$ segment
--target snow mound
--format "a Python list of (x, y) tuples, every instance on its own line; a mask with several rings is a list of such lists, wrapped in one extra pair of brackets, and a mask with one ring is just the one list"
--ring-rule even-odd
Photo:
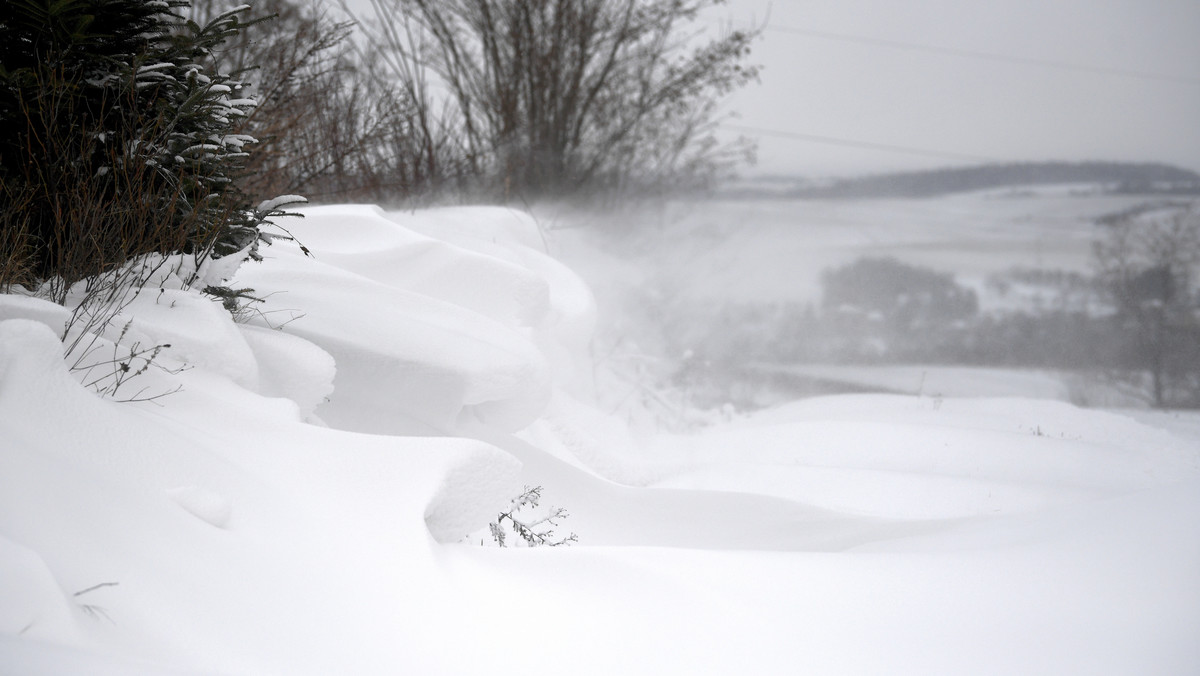
[[(596, 322), (595, 301), (588, 286), (573, 272), (541, 251), (543, 244), (537, 223), (529, 215), (507, 209), (474, 207), (386, 213), (374, 206), (334, 206), (303, 208), (304, 219), (289, 227), (316, 259), (305, 259), (292, 244), (280, 243), (265, 252), (266, 264), (246, 266), (239, 272), (238, 284), (252, 287), (274, 307), (283, 307), (306, 316), (288, 328), (290, 333), (310, 338), (333, 354), (339, 366), (338, 391), (323, 414), (332, 424), (387, 433), (444, 430), (461, 414), (451, 411), (453, 396), (434, 406), (445, 386), (416, 383), (424, 389), (420, 399), (431, 405), (418, 416), (360, 415), (349, 421), (343, 415), (350, 382), (359, 382), (347, 351), (316, 338), (314, 318), (325, 310), (292, 281), (303, 270), (336, 275), (343, 286), (335, 291), (340, 298), (362, 295), (365, 303), (414, 318), (417, 323), (442, 322), (433, 315), (469, 316), (428, 302), (438, 300), (502, 324), (508, 331), (477, 322), (481, 330), (466, 331), (477, 336), (500, 336), (502, 345), (515, 343), (503, 336), (520, 336), (518, 351), (527, 352), (530, 346), (540, 354), (533, 370), (553, 374), (555, 384), (581, 392), (588, 386), (592, 372), (586, 358)], [(510, 417), (505, 426), (515, 430), (529, 423), (547, 400), (547, 377), (529, 372), (520, 377), (543, 390), (533, 406), (498, 405), (497, 399), (514, 400), (507, 394), (463, 401), (469, 417), (481, 415), (493, 422)], [(409, 379), (414, 371), (431, 375), (445, 371), (434, 353), (422, 346), (419, 351), (430, 364), (402, 368)], [(412, 350), (397, 344), (395, 350), (400, 362), (413, 362)], [(375, 335), (388, 330), (390, 318), (374, 317)], [(353, 426), (366, 417), (394, 422), (361, 428)], [(351, 294), (351, 276), (363, 287)], [(475, 380), (497, 382), (496, 373)], [(416, 337), (421, 332), (403, 328), (403, 334)], [(458, 340), (444, 341), (450, 350)], [(410, 408), (408, 400), (398, 408)]]
[(35, 552), (0, 535), (0, 568), (4, 573), (0, 578), (0, 635), (17, 635), (30, 639), (63, 636), (71, 636), (75, 634), (73, 613), (53, 574), (42, 559)]
[[(463, 420), (479, 419), (509, 430), (521, 429), (537, 418), (549, 400), (551, 383), (547, 361), (534, 343), (514, 328), (447, 301), (374, 280), (324, 262), (280, 251), (260, 265), (246, 266), (239, 273), (238, 284), (253, 287), (260, 294), (272, 294), (303, 315), (286, 326), (287, 333), (307, 339), (332, 355), (337, 365), (333, 396), (317, 413), (334, 427), (379, 433), (402, 434), (452, 431)], [(375, 396), (380, 383), (387, 383), (388, 397)]]
[(189, 513), (201, 520), (217, 528), (226, 528), (229, 524), (232, 517), (232, 501), (226, 496), (195, 486), (187, 486), (166, 490), (167, 495)]
[[(56, 389), (56, 385), (67, 379), (64, 372), (60, 377), (59, 372), (64, 371), (62, 346), (51, 329), (43, 323), (29, 319), (18, 318), (0, 321), (0, 398), (12, 398), (17, 404), (22, 401), (22, 387), (32, 387), (33, 391), (29, 395), (34, 396)], [(43, 378), (36, 377), (47, 372), (53, 375)], [(29, 405), (22, 403), (22, 408)]]
[(543, 249), (545, 242), (539, 222), (528, 211), (496, 206), (463, 206), (414, 211), (397, 211), (387, 212), (388, 218), (409, 229), (456, 244), (491, 242), (501, 246), (511, 243), (535, 250)]
[(533, 339), (550, 361), (557, 384), (577, 393), (590, 386), (591, 367), (588, 355), (597, 320), (596, 300), (589, 286), (573, 271), (545, 252), (546, 243), (539, 223), (528, 213), (500, 207), (457, 207), (415, 212), (388, 212), (387, 217), (404, 227), (450, 243), (459, 248), (527, 269), (549, 288), (548, 307), (536, 325)]
[[(72, 652), (127, 641), (122, 652), (156, 662), (183, 663), (203, 673), (336, 671), (343, 666), (361, 674), (377, 656), (377, 638), (331, 627), (346, 607), (383, 619), (401, 636), (410, 628), (395, 618), (397, 600), (405, 597), (412, 606), (434, 606), (433, 591), (389, 588), (373, 596), (357, 584), (360, 574), (399, 586), (404, 579), (431, 579), (433, 542), (457, 540), (486, 524), (519, 488), (515, 459), (483, 443), (466, 439), (382, 437), (315, 427), (275, 413), (272, 401), (250, 394), (223, 377), (206, 377), (202, 367), (187, 372), (186, 390), (160, 406), (125, 405), (101, 399), (79, 385), (67, 371), (58, 339), (46, 326), (28, 319), (0, 321), (0, 580), (0, 626), (7, 635), (27, 635), (67, 649), (45, 664), (62, 664)], [(20, 663), (38, 665), (45, 652), (3, 641), (6, 665), (27, 650)], [(285, 647), (295, 643), (338, 647), (290, 658)], [(107, 586), (74, 604), (66, 592), (91, 589), (101, 582)], [(267, 607), (282, 620), (264, 623), (258, 613)], [(95, 603), (99, 621), (80, 608)]]
[(424, 514), (425, 524), (433, 538), (442, 543), (457, 542), (483, 524), (494, 520), (500, 510), (517, 492), (520, 463), (510, 455), (486, 446), (478, 445), (461, 453), (444, 472), (436, 490), (429, 499)]
[(315, 411), (333, 392), (336, 367), (333, 357), (309, 341), (282, 331), (247, 325), (239, 326), (241, 336), (252, 352), (256, 362), (259, 377), (256, 391), (264, 396), (286, 398), (296, 403), (302, 419), (309, 419)]
[(61, 333), (65, 328), (72, 314), (65, 307), (39, 298), (15, 294), (0, 294), (0, 321), (22, 318), (37, 321), (47, 326), (57, 333)]
[(253, 352), (221, 305), (195, 292), (176, 289), (164, 289), (157, 291), (145, 289), (115, 316), (107, 335), (115, 340), (114, 332), (126, 331), (125, 342), (139, 344), (143, 349), (164, 344), (164, 354), (178, 362), (222, 375), (252, 391), (258, 388), (258, 366)]
[(303, 209), (304, 219), (289, 229), (321, 262), (349, 270), (383, 284), (437, 298), (467, 308), (510, 326), (529, 326), (537, 324), (547, 312), (549, 290), (546, 280), (522, 265), (491, 255), (482, 254), (413, 231), (385, 218), (376, 207), (351, 208), (336, 206)]

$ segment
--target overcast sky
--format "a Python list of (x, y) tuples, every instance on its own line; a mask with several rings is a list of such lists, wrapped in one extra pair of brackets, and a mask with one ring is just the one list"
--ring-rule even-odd
[[(1112, 160), (1165, 162), (1200, 171), (1200, 0), (732, 0), (713, 10), (704, 25), (715, 33), (726, 22), (741, 28), (753, 22), (767, 27), (750, 60), (763, 66), (761, 82), (733, 95), (726, 108), (740, 116), (723, 133), (757, 138), (759, 163), (750, 173), (790, 173), (823, 176), (994, 161), (1053, 160)], [(362, 12), (370, 0), (348, 0)]]
[[(1169, 162), (1200, 171), (1200, 0), (774, 0), (732, 0), (716, 14), (741, 27), (754, 20), (767, 27), (751, 59), (764, 67), (760, 84), (738, 94), (729, 102), (740, 126), (828, 140), (822, 141), (740, 130), (759, 139), (759, 171), (829, 175), (964, 163), (972, 160), (1102, 159)], [(854, 144), (890, 146), (868, 149)]]

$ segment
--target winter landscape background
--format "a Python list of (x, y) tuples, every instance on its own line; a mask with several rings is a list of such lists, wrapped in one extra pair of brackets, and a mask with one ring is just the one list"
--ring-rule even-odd
[[(681, 418), (679, 390), (654, 390), (649, 369), (629, 372), (632, 347), (598, 360), (592, 333), (612, 335), (613, 318), (598, 310), (587, 282), (554, 257), (589, 259), (584, 275), (604, 299), (682, 271), (707, 276), (704, 255), (741, 283), (686, 287), (705, 298), (806, 296), (814, 290), (812, 266), (775, 264), (768, 253), (814, 241), (848, 259), (879, 246), (943, 239), (945, 257), (921, 261), (965, 274), (959, 249), (985, 244), (1007, 220), (1048, 219), (1046, 227), (1003, 234), (1023, 265), (1032, 240), (1055, 266), (1083, 262), (1092, 215), (1125, 203), (1052, 192), (1016, 201), (975, 194), (905, 202), (791, 204), (841, 220), (784, 221), (777, 202), (714, 204), (667, 228), (709, 227), (736, 212), (744, 244), (698, 251), (682, 247), (631, 276), (629, 258), (597, 259), (591, 231), (500, 207), (387, 212), (372, 207), (314, 206), (289, 228), (313, 255), (280, 241), (234, 272), (231, 282), (267, 299), (240, 321), (166, 273), (125, 309), (93, 359), (103, 361), (133, 345), (170, 344), (150, 367), (117, 396), (173, 394), (137, 404), (98, 398), (64, 365), (58, 336), (67, 314), (60, 306), (23, 296), (3, 295), (3, 582), (3, 660), (13, 673), (515, 673), (531, 669), (564, 673), (792, 673), (1187, 673), (1200, 662), (1193, 639), (1200, 625), (1200, 417), (1193, 413), (1077, 408), (1055, 373), (864, 366), (836, 377), (907, 393), (810, 397), (758, 410), (696, 409)], [(543, 504), (517, 513), (528, 523), (552, 505), (567, 508), (554, 537), (579, 536), (565, 547), (497, 548), (487, 526), (526, 487), (543, 487)], [(862, 222), (883, 212), (893, 225), (872, 229)], [(988, 218), (956, 219), (964, 205)]]
[[(1196, 674), (1200, 669), (1200, 253), (1195, 7), (1174, 2), (842, 3), (675, 2), (401, 1), (309, 5), (263, 0), (246, 9), (150, 0), (10, 1), (0, 21), (0, 227), (0, 674), (21, 674)], [(442, 32), (441, 51), (416, 49), (449, 16), (485, 23), (502, 21), (479, 34), (506, 46), (474, 71), (447, 55), (477, 52), (468, 29)], [(623, 55), (612, 67), (578, 68), (561, 54)], [(742, 164), (756, 139), (760, 165)]]

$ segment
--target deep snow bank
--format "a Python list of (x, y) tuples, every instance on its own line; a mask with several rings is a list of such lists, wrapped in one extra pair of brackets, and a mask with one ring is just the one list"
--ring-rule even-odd
[[(410, 593), (379, 597), (356, 584), (357, 575), (386, 569), (394, 584), (428, 576), (435, 539), (454, 540), (488, 520), (515, 489), (516, 463), (508, 456), (475, 441), (371, 436), (302, 425), (286, 410), (219, 380), (188, 379), (187, 389), (161, 408), (140, 408), (101, 400), (75, 382), (64, 368), (59, 340), (45, 326), (25, 319), (0, 322), (0, 429), (5, 430), (0, 463), (0, 553), (0, 626), (7, 635), (178, 662), (207, 673), (267, 669), (248, 657), (347, 634), (345, 646), (362, 631), (345, 612), (392, 614), (394, 603), (429, 603), (431, 599)], [(344, 662), (335, 650), (315, 673), (337, 671)]]
[[(263, 265), (244, 265), (234, 281), (270, 298), (267, 307), (294, 311), (297, 318), (287, 325), (287, 333), (305, 338), (331, 353), (338, 365), (333, 394), (320, 417), (335, 427), (380, 433), (453, 432), (460, 423), (474, 419), (515, 432), (537, 419), (548, 401), (553, 380), (549, 359), (560, 372), (569, 372), (589, 337), (594, 311), (587, 288), (547, 258), (520, 242), (529, 236), (503, 237), (504, 229), (492, 234), (490, 245), (460, 246), (420, 234), (395, 221), (417, 221), (413, 216), (391, 220), (375, 207), (325, 207), (305, 210), (306, 218), (290, 228), (316, 258), (307, 258), (288, 243), (271, 248)], [(457, 216), (442, 214), (425, 229), (445, 228), (456, 240), (466, 238), (464, 223), (495, 218), (490, 210), (457, 210)], [(279, 316), (264, 315), (253, 321), (268, 326)], [(388, 397), (375, 397), (379, 383), (387, 383)]]
[[(0, 671), (23, 673), (477, 674), (482, 673), (826, 673), (1176, 674), (1200, 669), (1200, 445), (1182, 421), (1167, 431), (1120, 416), (1047, 401), (860, 396), (806, 400), (690, 435), (641, 438), (587, 402), (587, 344), (596, 316), (590, 291), (572, 272), (547, 256), (535, 221), (506, 209), (454, 209), (392, 214), (368, 207), (322, 207), (291, 228), (316, 258), (283, 241), (264, 251), (268, 260), (223, 273), (229, 284), (266, 299), (243, 325), (169, 273), (124, 308), (90, 363), (139, 345), (172, 344), (134, 384), (151, 394), (183, 389), (157, 401), (123, 404), (95, 396), (64, 363), (59, 335), (66, 315), (58, 306), (19, 296), (0, 296)], [(525, 484), (544, 486), (546, 499), (572, 512), (560, 528), (579, 533), (582, 547), (517, 551), (449, 544), (485, 526)]]

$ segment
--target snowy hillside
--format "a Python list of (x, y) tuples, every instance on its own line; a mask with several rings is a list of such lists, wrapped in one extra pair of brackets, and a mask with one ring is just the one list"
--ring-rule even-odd
[[(1163, 674), (1200, 673), (1200, 425), (1197, 418), (1122, 414), (1038, 399), (866, 394), (808, 399), (718, 422), (687, 434), (646, 434), (594, 404), (608, 381), (588, 349), (601, 316), (585, 281), (551, 255), (535, 219), (507, 208), (463, 208), (389, 213), (369, 206), (312, 207), (289, 228), (313, 255), (281, 240), (222, 281), (251, 298), (235, 320), (218, 303), (163, 271), (118, 316), (82, 363), (62, 356), (66, 309), (22, 295), (0, 296), (0, 673), (7, 674)], [(558, 547), (497, 547), (489, 527), (525, 487), (543, 487), (541, 505), (512, 513), (528, 524), (562, 506), (552, 541), (576, 534), (578, 542)], [(113, 397), (97, 396), (94, 378), (133, 351), (169, 344)], [(708, 287), (742, 295), (755, 280), (717, 278)], [(618, 260), (606, 268), (592, 279), (617, 279)], [(741, 256), (767, 256), (748, 244)]]

